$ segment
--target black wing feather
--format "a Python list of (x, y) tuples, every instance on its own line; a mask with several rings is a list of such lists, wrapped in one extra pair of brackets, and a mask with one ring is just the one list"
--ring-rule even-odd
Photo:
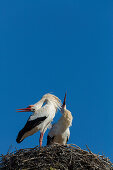
[(51, 137), (48, 135), (47, 138), (47, 145), (51, 145), (53, 141), (55, 136)]
[(17, 140), (16, 138), (17, 143), (23, 142), (22, 141), (21, 139), (23, 135), (27, 132), (31, 130), (41, 123), (43, 122), (41, 121), (43, 121), (48, 117), (45, 116), (43, 117), (38, 117), (38, 118), (34, 120), (29, 120), (31, 121), (28, 120), (23, 129), (19, 131), (21, 132), (18, 133)]

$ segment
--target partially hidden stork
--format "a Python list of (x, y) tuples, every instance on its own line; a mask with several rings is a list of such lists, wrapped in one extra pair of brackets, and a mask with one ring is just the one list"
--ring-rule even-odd
[(48, 127), (51, 123), (54, 117), (55, 117), (55, 112), (56, 114), (57, 110), (61, 108), (61, 102), (59, 98), (54, 95), (47, 93), (49, 94), (45, 94), (40, 101), (33, 105), (30, 105), (26, 108), (21, 109), (17, 109), (18, 111), (16, 112), (33, 112), (31, 116), (29, 118), (23, 129), (22, 128), (18, 134), (17, 139), (16, 138), (17, 143), (21, 143), (25, 138), (32, 135), (38, 131), (40, 131), (39, 145), (42, 146), (42, 144), (43, 136)]
[(56, 143), (59, 144), (63, 144), (63, 145), (67, 144), (68, 139), (69, 141), (70, 132), (69, 127), (71, 126), (73, 117), (72, 116), (70, 111), (66, 109), (66, 93), (65, 96), (63, 104), (61, 110), (62, 115), (60, 119), (59, 119), (57, 123), (53, 124), (53, 125), (48, 134), (47, 139), (47, 145), (51, 145)]

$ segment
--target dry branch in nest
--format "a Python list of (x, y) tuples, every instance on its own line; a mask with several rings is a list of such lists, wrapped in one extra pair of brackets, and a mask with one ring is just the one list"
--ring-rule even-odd
[(42, 147), (38, 147), (27, 149), (22, 149), (18, 150), (13, 153), (9, 153), (6, 155), (1, 155), (0, 165), (0, 169), (3, 170), (28, 170), (32, 169), (43, 170), (113, 170), (113, 165), (108, 159), (103, 156), (101, 156), (94, 154), (89, 150), (88, 145), (87, 147), (89, 151), (82, 150), (82, 149), (73, 144), (71, 145), (54, 145)]

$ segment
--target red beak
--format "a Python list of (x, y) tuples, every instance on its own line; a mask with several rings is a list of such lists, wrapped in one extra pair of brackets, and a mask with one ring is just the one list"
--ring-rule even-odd
[(68, 93), (65, 93), (64, 101), (62, 106), (63, 108), (66, 104), (66, 94)]
[(32, 108), (34, 105), (30, 105), (26, 108), (19, 109), (15, 109), (18, 111), (15, 112), (31, 112)]

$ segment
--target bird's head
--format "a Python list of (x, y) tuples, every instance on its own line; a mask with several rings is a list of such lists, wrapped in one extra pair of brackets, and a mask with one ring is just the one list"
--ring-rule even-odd
[(71, 112), (70, 111), (66, 109), (66, 92), (65, 95), (63, 103), (61, 110), (62, 115), (63, 114), (62, 118), (64, 122), (64, 123), (67, 127), (71, 126), (73, 117), (72, 116)]
[(18, 110), (15, 112), (34, 112), (35, 110), (35, 106), (33, 105), (29, 105), (28, 107), (19, 109), (15, 109)]
[(55, 104), (54, 105), (56, 109), (56, 110), (61, 108), (61, 102), (59, 98), (54, 95), (47, 93), (49, 94), (46, 94), (42, 97), (40, 101), (39, 101), (33, 105), (29, 105), (27, 108), (17, 109), (17, 112), (34, 112), (41, 108), (44, 104), (49, 103)]

